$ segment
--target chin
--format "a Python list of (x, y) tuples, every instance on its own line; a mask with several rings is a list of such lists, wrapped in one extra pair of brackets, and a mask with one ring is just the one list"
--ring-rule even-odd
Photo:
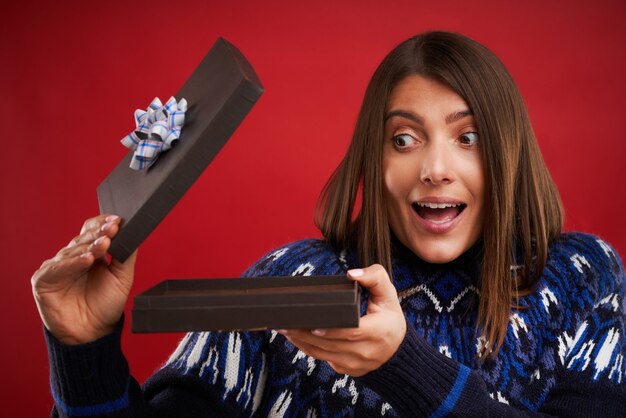
[(423, 260), (429, 263), (438, 264), (443, 264), (451, 262), (455, 260), (468, 250), (472, 244), (462, 245), (456, 242), (445, 242), (448, 241), (439, 239), (435, 240), (421, 239), (420, 245), (412, 244), (414, 245), (407, 246), (410, 250)]
[(463, 252), (437, 252), (429, 251), (425, 253), (421, 252), (416, 252), (416, 255), (426, 262), (436, 264), (443, 264), (451, 262), (458, 258)]

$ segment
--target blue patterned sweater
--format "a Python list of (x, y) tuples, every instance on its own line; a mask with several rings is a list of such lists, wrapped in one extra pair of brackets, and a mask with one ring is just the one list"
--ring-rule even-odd
[[(443, 417), (532, 416), (603, 417), (626, 416), (625, 324), (626, 318), (624, 269), (618, 256), (607, 243), (588, 234), (566, 233), (550, 247), (549, 260), (535, 291), (518, 302), (525, 308), (512, 310), (506, 339), (495, 360), (477, 361), (486, 344), (476, 331), (477, 279), (480, 267), (475, 247), (451, 263), (440, 265), (427, 264), (401, 245), (394, 245), (393, 260), (394, 281), (407, 322), (407, 335), (394, 356), (377, 370), (359, 378), (336, 374), (326, 363), (307, 356), (274, 332), (188, 333), (166, 363), (142, 387), (131, 377), (120, 347), (121, 322), (115, 333), (82, 346), (64, 346), (46, 332), (51, 366), (51, 388), (55, 403), (52, 416), (161, 417), (257, 416), (282, 417), (396, 416), (407, 417)], [(282, 247), (262, 258), (246, 272), (247, 276), (325, 275), (344, 274), (348, 268), (361, 267), (352, 253), (338, 253), (321, 240), (305, 240)]]

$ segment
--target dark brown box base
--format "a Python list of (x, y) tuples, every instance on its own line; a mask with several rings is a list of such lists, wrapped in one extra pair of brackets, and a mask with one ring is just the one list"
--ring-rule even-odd
[(261, 329), (328, 328), (359, 327), (359, 285), (343, 276), (319, 276), (305, 277), (290, 277), (241, 278), (233, 279), (190, 279), (166, 280), (133, 298), (135, 303), (132, 312), (132, 331), (137, 333), (160, 332), (255, 330)]

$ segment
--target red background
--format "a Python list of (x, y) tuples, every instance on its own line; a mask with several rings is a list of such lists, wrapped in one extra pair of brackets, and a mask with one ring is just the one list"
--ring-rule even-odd
[[(177, 91), (219, 35), (235, 43), (253, 64), (266, 88), (265, 94), (214, 162), (141, 248), (134, 292), (141, 291), (168, 277), (236, 277), (253, 261), (277, 244), (318, 234), (311, 221), (316, 196), (346, 149), (366, 83), (379, 61), (395, 45), (413, 34), (433, 28), (463, 32), (488, 46), (501, 57), (516, 79), (525, 98), (543, 152), (567, 208), (567, 228), (599, 234), (626, 255), (626, 233), (624, 185), (626, 66), (626, 4), (622, 1), (481, 1), (359, 1), (278, 2), (274, 1), (190, 2), (18, 2), (2, 7), (0, 101), (2, 140), (0, 187), (1, 332), (0, 375), (3, 416), (46, 416), (50, 407), (47, 357), (29, 280), (42, 261), (51, 256), (78, 232), (83, 219), (97, 214), (96, 187), (127, 151), (118, 141), (133, 128), (132, 110), (146, 107), (155, 95), (165, 99)], [(135, 376), (142, 381), (165, 359), (181, 335), (132, 335), (126, 328), (123, 344)]]

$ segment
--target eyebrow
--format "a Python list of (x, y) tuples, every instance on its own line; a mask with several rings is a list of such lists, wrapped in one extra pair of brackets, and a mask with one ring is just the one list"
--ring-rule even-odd
[[(384, 119), (385, 124), (390, 118), (395, 117), (401, 117), (412, 121), (419, 124), (424, 124), (424, 119), (420, 116), (412, 112), (404, 110), (393, 110), (386, 115)], [(460, 120), (468, 116), (473, 116), (473, 112), (470, 110), (463, 110), (461, 111), (457, 111), (450, 114), (445, 117), (445, 124), (451, 124)]]
[(391, 111), (386, 115), (384, 119), (384, 123), (386, 123), (390, 118), (395, 117), (401, 117), (412, 121), (419, 124), (423, 124), (423, 118), (411, 112), (402, 110), (394, 110), (392, 111)]
[(446, 116), (445, 119), (446, 124), (451, 124), (469, 116), (473, 116), (473, 112), (470, 110), (465, 110), (463, 111), (457, 111), (453, 113)]

